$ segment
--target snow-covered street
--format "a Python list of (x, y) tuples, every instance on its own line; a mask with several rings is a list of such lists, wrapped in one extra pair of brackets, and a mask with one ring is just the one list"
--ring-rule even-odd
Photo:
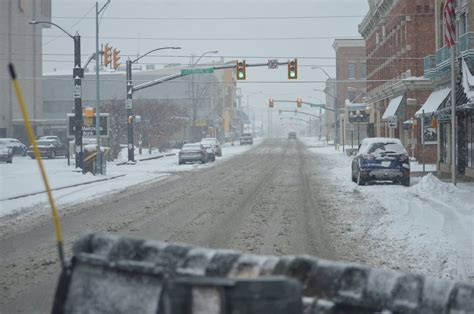
[[(407, 271), (424, 273), (447, 278), (467, 280), (474, 280), (474, 205), (473, 201), (474, 183), (460, 183), (456, 186), (441, 181), (432, 174), (422, 177), (414, 177), (409, 188), (391, 184), (377, 184), (365, 186), (360, 186), (350, 181), (351, 158), (323, 143), (308, 139), (303, 140), (311, 152), (322, 158), (328, 170), (327, 177), (328, 183), (338, 188), (336, 193), (332, 194), (333, 205), (337, 210), (337, 218), (340, 223), (339, 227), (346, 230), (345, 235), (351, 239), (358, 242), (366, 249), (366, 256), (359, 256), (361, 262), (366, 262), (376, 266), (380, 266)], [(420, 171), (420, 165), (416, 165), (416, 170)]]
[[(101, 197), (138, 184), (145, 184), (164, 179), (174, 172), (189, 171), (211, 167), (255, 147), (261, 140), (257, 139), (254, 146), (243, 146), (226, 144), (222, 147), (223, 157), (216, 158), (216, 162), (210, 162), (206, 164), (192, 164), (178, 165), (178, 155), (166, 156), (161, 158), (138, 162), (134, 165), (117, 165), (126, 155), (126, 148), (116, 162), (108, 162), (107, 167), (107, 176), (95, 176), (90, 173), (84, 175), (76, 170), (73, 165), (68, 166), (65, 158), (43, 160), (52, 188), (56, 191), (52, 192), (59, 208)], [(36, 160), (32, 160), (28, 157), (21, 157), (15, 156), (13, 164), (0, 163), (0, 217), (22, 213), (30, 214), (34, 211), (43, 211), (47, 203), (47, 198), (42, 180), (40, 176)], [(150, 156), (145, 149), (142, 155), (136, 155), (137, 160), (160, 156), (161, 154), (154, 150)], [(179, 152), (175, 150), (164, 154), (168, 155)]]

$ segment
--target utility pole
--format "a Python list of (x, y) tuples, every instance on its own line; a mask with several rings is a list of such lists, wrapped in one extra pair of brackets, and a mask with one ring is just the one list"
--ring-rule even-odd
[(101, 146), (101, 141), (100, 118), (100, 70), (99, 37), (99, 17), (100, 13), (104, 10), (111, 1), (112, 0), (108, 0), (99, 11), (99, 4), (96, 0), (96, 109), (96, 127), (95, 125), (96, 131), (96, 173), (103, 174)]

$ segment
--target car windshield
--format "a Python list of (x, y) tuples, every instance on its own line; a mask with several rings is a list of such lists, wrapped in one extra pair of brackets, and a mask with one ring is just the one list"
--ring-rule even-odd
[[(190, 313), (284, 313), (287, 301), (301, 308), (287, 313), (315, 312), (434, 313), (474, 313), (474, 188), (474, 0), (25, 0), (0, 0), (0, 144), (9, 147), (0, 154), (0, 313), (104, 313), (180, 313), (171, 306), (180, 305)], [(271, 281), (288, 279), (294, 290)], [(238, 299), (242, 302), (236, 309), (229, 302)], [(31, 146), (37, 140), (39, 153)], [(292, 293), (303, 295), (294, 301)]]
[(38, 142), (37, 140), (37, 145), (42, 146), (47, 146), (54, 145), (54, 142), (53, 141), (45, 140), (39, 140)]
[(407, 153), (405, 148), (401, 144), (397, 143), (374, 143), (368, 148), (367, 153), (370, 154), (380, 155), (387, 154), (405, 154)]
[(199, 150), (201, 149), (201, 145), (199, 144), (186, 144), (183, 146), (183, 150)]

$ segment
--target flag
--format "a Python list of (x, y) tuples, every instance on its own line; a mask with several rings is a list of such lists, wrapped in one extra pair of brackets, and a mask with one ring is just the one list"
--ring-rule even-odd
[(456, 41), (455, 17), (455, 13), (454, 4), (455, 0), (446, 0), (446, 2), (444, 6), (444, 10), (445, 34), (445, 44), (450, 48), (455, 45)]

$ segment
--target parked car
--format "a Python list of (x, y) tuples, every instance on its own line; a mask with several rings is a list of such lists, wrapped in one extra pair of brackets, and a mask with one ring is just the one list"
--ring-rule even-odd
[[(37, 143), (39, 149), (41, 154), (41, 157), (54, 158), (58, 156), (66, 156), (67, 154), (67, 149), (59, 142), (55, 139), (45, 139), (43, 140), (38, 140)], [(30, 146), (27, 153), (32, 159), (35, 159), (36, 157), (33, 150), (33, 146)]]
[(216, 159), (216, 155), (217, 153), (215, 147), (210, 143), (201, 143), (205, 149), (207, 153), (207, 161), (210, 162), (208, 161), (214, 162)]
[(352, 181), (364, 186), (368, 181), (392, 181), (406, 186), (410, 186), (410, 165), (408, 153), (399, 139), (389, 138), (367, 138), (362, 141), (357, 154), (352, 161)]
[(187, 162), (196, 162), (196, 161), (200, 162), (204, 164), (208, 161), (207, 151), (201, 143), (193, 143), (189, 144), (185, 144), (181, 150), (178, 155), (178, 160), (180, 165)]
[(11, 149), (13, 154), (16, 155), (20, 155), (25, 156), (27, 151), (27, 146), (17, 139), (13, 138), (0, 138), (0, 144), (2, 143), (4, 144)]
[(13, 159), (13, 149), (8, 146), (7, 145), (5, 142), (0, 142), (0, 162), (12, 163)]
[(210, 144), (214, 147), (216, 154), (216, 156), (221, 157), (222, 157), (222, 149), (220, 144), (217, 138), (204, 138), (201, 140), (201, 144), (206, 145), (206, 144)]
[(245, 144), (253, 145), (253, 138), (251, 134), (249, 133), (242, 133), (240, 137), (240, 145), (247, 145)]
[(288, 139), (297, 139), (297, 137), (296, 132), (289, 132), (288, 135)]

